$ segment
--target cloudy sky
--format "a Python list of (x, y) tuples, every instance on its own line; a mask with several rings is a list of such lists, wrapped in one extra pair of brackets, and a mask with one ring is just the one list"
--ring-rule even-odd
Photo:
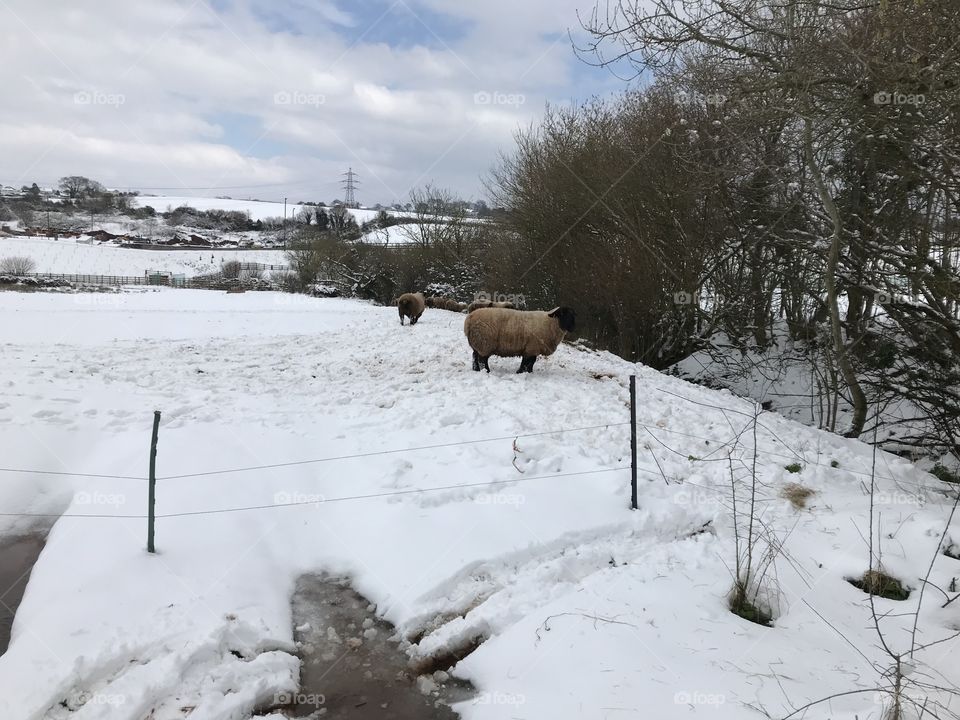
[(67, 2), (60, 0), (0, 0), (0, 77), (4, 98), (0, 108), (0, 183), (18, 186), (34, 182), (50, 186), (63, 174), (84, 174), (112, 187), (141, 189), (159, 194), (212, 195), (328, 201), (343, 195), (337, 180), (349, 165), (360, 175), (359, 200), (368, 203), (406, 200), (410, 188), (432, 182), (474, 199), (484, 196), (480, 180), (501, 150), (510, 151), (514, 131), (542, 115), (545, 104), (576, 101), (622, 89), (622, 83), (606, 71), (580, 63), (571, 49), (567, 31), (579, 32), (577, 12), (588, 13), (594, 0), (182, 0)]

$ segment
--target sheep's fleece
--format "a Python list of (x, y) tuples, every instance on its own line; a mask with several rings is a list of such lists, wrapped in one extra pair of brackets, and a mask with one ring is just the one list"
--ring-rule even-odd
[(468, 314), (464, 324), (464, 331), (471, 347), (479, 356), (526, 357), (549, 356), (554, 352), (567, 332), (573, 330), (573, 312), (567, 308), (556, 308), (550, 311), (524, 311), (502, 308), (480, 308)]

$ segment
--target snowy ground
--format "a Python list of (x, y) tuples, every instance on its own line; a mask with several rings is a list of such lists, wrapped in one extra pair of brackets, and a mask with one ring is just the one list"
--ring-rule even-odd
[(364, 234), (361, 239), (364, 242), (377, 245), (405, 245), (417, 242), (418, 240), (416, 227), (412, 225), (395, 225), (385, 228), (375, 229)]
[[(143, 478), (153, 409), (160, 409), (157, 555), (145, 554), (145, 480), (0, 472), (3, 513), (61, 513), (35, 568), (0, 665), (0, 717), (6, 719), (241, 720), (292, 686), (297, 675), (289, 601), (296, 576), (309, 570), (346, 574), (406, 636), (425, 636), (409, 653), (420, 658), (482, 635), (487, 640), (454, 669), (479, 687), (479, 697), (456, 708), (466, 718), (745, 718), (780, 717), (817, 698), (861, 689), (809, 710), (804, 718), (881, 718), (880, 673), (890, 665), (871, 626), (867, 597), (844, 580), (867, 569), (869, 448), (765, 413), (758, 428), (759, 511), (767, 528), (784, 540), (784, 553), (769, 576), (777, 617), (771, 629), (740, 620), (725, 609), (734, 550), (727, 451), (751, 464), (752, 432), (729, 441), (749, 424), (750, 404), (728, 394), (700, 388), (604, 354), (563, 346), (529, 375), (514, 375), (517, 359), (492, 359), (493, 374), (471, 372), (459, 314), (429, 309), (417, 325), (401, 327), (392, 308), (276, 294), (155, 289), (110, 296), (0, 293), (2, 467)], [(886, 568), (915, 591), (907, 602), (876, 600), (888, 641), (898, 651), (909, 647), (922, 576), (935, 557), (930, 583), (946, 590), (960, 562), (936, 553), (950, 507), (941, 484), (902, 460), (879, 454), (876, 526)], [(919, 615), (918, 643), (940, 640), (960, 626), (960, 606), (928, 586)], [(917, 653), (909, 678), (955, 687), (960, 680), (956, 640)], [(640, 511), (629, 511), (628, 375), (639, 376)], [(779, 493), (792, 480), (817, 491), (804, 510), (794, 509)], [(5, 533), (24, 531), (32, 518), (3, 516)], [(323, 462), (240, 470), (324, 458)]]
[(143, 276), (146, 271), (163, 271), (193, 276), (217, 271), (223, 262), (236, 261), (280, 265), (288, 264), (283, 250), (138, 250), (107, 244), (86, 244), (71, 238), (56, 239), (40, 237), (0, 237), (0, 258), (11, 256), (28, 256), (36, 261), (35, 272), (63, 274), (87, 274), (125, 276)]
[[(712, 349), (693, 353), (676, 364), (670, 371), (683, 378), (714, 387), (724, 387), (738, 396), (769, 404), (770, 409), (792, 420), (817, 427), (826, 427), (830, 403), (821, 399), (821, 390), (805, 344), (791, 340), (784, 322), (774, 327), (774, 342), (768, 350), (762, 353), (752, 350), (743, 352), (720, 332), (711, 339)], [(884, 404), (880, 410), (881, 424), (876, 438), (888, 450), (915, 454), (922, 459), (929, 449), (901, 442), (904, 437), (923, 437), (933, 432), (923, 420), (924, 413), (908, 401), (902, 400)], [(852, 407), (844, 396), (838, 400), (836, 427), (840, 432), (851, 423)], [(929, 468), (934, 462), (926, 458), (921, 461)], [(871, 418), (875, 412), (875, 404), (871, 401)]]
[[(133, 198), (134, 207), (151, 206), (159, 213), (182, 206), (188, 206), (200, 210), (220, 210), (248, 212), (253, 220), (284, 216), (284, 203), (264, 201), (210, 198), (205, 197), (140, 195)], [(304, 206), (287, 203), (287, 216), (292, 217)]]

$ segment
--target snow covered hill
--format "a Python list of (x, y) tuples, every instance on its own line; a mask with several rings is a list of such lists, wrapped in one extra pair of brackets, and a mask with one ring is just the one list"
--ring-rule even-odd
[[(284, 202), (184, 196), (164, 196), (140, 195), (133, 198), (133, 206), (138, 207), (152, 206), (159, 213), (182, 206), (187, 206), (202, 210), (222, 210), (248, 212), (252, 220), (260, 220), (270, 217), (284, 217)], [(376, 217), (378, 211), (370, 209), (350, 209), (359, 225)], [(287, 217), (293, 217), (304, 205), (288, 203), (286, 207)]]
[[(151, 289), (105, 296), (0, 293), (4, 366), (0, 412), (2, 466), (110, 477), (0, 473), (3, 530), (19, 533), (47, 512), (57, 517), (18, 612), (9, 651), (0, 658), (0, 718), (37, 720), (244, 719), (295, 682), (297, 670), (289, 601), (296, 576), (318, 570), (347, 574), (404, 637), (419, 640), (405, 649), (416, 659), (484, 639), (452, 672), (473, 681), (480, 695), (455, 707), (465, 719), (708, 718), (719, 720), (786, 716), (806, 704), (837, 693), (803, 718), (882, 718), (889, 665), (872, 625), (869, 597), (846, 581), (868, 568), (870, 448), (763, 412), (756, 429), (759, 516), (766, 533), (784, 544), (763, 585), (776, 613), (770, 628), (735, 617), (726, 607), (735, 559), (729, 453), (739, 479), (755, 456), (750, 404), (727, 393), (707, 390), (608, 355), (565, 345), (528, 375), (514, 375), (518, 360), (493, 358), (491, 374), (471, 372), (460, 314), (429, 309), (417, 325), (401, 327), (394, 308), (278, 294)], [(886, 570), (913, 590), (907, 601), (875, 600), (887, 641), (897, 652), (910, 648), (922, 585), (933, 558), (914, 639), (923, 644), (949, 637), (960, 627), (960, 602), (941, 606), (960, 561), (938, 553), (951, 508), (950, 488), (897, 457), (877, 454), (874, 531)], [(919, 684), (957, 686), (956, 638), (917, 652), (906, 668), (912, 697), (922, 693), (955, 709), (957, 701)], [(153, 409), (162, 411), (158, 459), (157, 555), (145, 553), (146, 465)], [(628, 376), (639, 378), (640, 510), (630, 511)], [(815, 492), (798, 508), (782, 494), (791, 482)], [(960, 536), (956, 520), (944, 544)]]
[(142, 276), (148, 271), (163, 271), (181, 274), (189, 277), (218, 271), (224, 262), (235, 261), (287, 266), (286, 253), (282, 250), (250, 250), (236, 251), (215, 249), (203, 250), (147, 250), (124, 248), (107, 244), (82, 243), (73, 238), (21, 237), (0, 237), (0, 257), (23, 256), (34, 258), (36, 265), (35, 272), (61, 274), (86, 274), (124, 276)]

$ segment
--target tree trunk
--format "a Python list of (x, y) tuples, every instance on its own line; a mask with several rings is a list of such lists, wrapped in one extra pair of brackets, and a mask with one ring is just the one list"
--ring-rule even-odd
[(853, 416), (850, 428), (844, 434), (848, 437), (857, 437), (862, 433), (866, 418), (867, 408), (867, 399), (851, 364), (843, 336), (838, 305), (836, 282), (836, 271), (838, 266), (842, 236), (842, 222), (839, 211), (826, 185), (819, 167), (814, 156), (813, 145), (812, 123), (808, 116), (804, 121), (804, 143), (806, 160), (820, 199), (831, 219), (833, 229), (824, 276), (832, 341), (837, 357), (837, 363), (845, 383), (850, 391), (853, 404)]

